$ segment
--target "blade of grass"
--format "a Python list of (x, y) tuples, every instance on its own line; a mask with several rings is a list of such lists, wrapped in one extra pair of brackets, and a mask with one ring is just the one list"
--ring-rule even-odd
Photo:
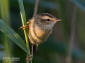
[[(24, 8), (23, 1), (24, 0), (18, 0), (20, 9), (20, 13), (22, 22), (23, 27), (26, 23), (26, 17)], [(24, 29), (24, 33), (25, 37), (26, 45), (28, 53), (27, 55), (30, 55), (30, 50), (28, 40), (28, 36), (27, 31), (28, 30)]]
[[(26, 17), (24, 8), (23, 1), (24, 0), (18, 0), (20, 9), (20, 12), (22, 24), (24, 27), (26, 23)], [(27, 57), (30, 56), (30, 49), (29, 45), (28, 38), (27, 30), (25, 28), (24, 31), (25, 38), (27, 50), (28, 54), (27, 52)], [(29, 63), (29, 60), (26, 60), (26, 63)], [(32, 61), (30, 62), (32, 63)], [(26, 59), (27, 59), (27, 58), (26, 57)]]
[(15, 44), (21, 48), (21, 49), (27, 53), (27, 49), (23, 39), (11, 28), (2, 20), (0, 20), (0, 31), (4, 33), (4, 35), (5, 33), (7, 37)]

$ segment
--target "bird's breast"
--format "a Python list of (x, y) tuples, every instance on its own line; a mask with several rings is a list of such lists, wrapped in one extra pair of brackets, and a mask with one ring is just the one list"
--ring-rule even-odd
[[(31, 35), (30, 39), (32, 37), (31, 43), (32, 42), (33, 43), (37, 42), (35, 43), (41, 43), (45, 41), (51, 33), (51, 30), (46, 30), (40, 26), (36, 24), (32, 23), (31, 25), (30, 23), (30, 27), (29, 31)], [(35, 42), (32, 41), (35, 40)]]

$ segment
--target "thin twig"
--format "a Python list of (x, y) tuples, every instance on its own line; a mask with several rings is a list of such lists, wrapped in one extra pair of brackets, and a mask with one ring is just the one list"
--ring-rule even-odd
[(75, 35), (76, 23), (76, 11), (77, 9), (75, 5), (74, 5), (72, 18), (71, 23), (71, 31), (69, 43), (68, 54), (67, 58), (66, 59), (66, 63), (71, 63), (72, 59), (72, 50), (74, 45), (75, 39)]
[(34, 11), (33, 16), (33, 17), (36, 16), (38, 8), (38, 6), (39, 0), (36, 0), (35, 3)]

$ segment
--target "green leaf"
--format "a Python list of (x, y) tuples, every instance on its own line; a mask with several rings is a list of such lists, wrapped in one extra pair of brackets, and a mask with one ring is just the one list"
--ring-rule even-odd
[(4, 35), (5, 33), (7, 37), (11, 40), (12, 40), (12, 42), (22, 49), (27, 53), (27, 51), (25, 43), (23, 39), (10, 27), (2, 20), (0, 20), (0, 31), (4, 33)]

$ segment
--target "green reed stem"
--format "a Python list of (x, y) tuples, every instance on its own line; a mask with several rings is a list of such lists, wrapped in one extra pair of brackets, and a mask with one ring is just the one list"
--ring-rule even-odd
[[(19, 4), (21, 17), (23, 27), (26, 23), (26, 17), (24, 8), (23, 1), (24, 0), (18, 0)], [(28, 37), (27, 30), (25, 28), (24, 30), (25, 39), (26, 43), (27, 51), (28, 51), (27, 55), (30, 55), (30, 50), (29, 46)]]

